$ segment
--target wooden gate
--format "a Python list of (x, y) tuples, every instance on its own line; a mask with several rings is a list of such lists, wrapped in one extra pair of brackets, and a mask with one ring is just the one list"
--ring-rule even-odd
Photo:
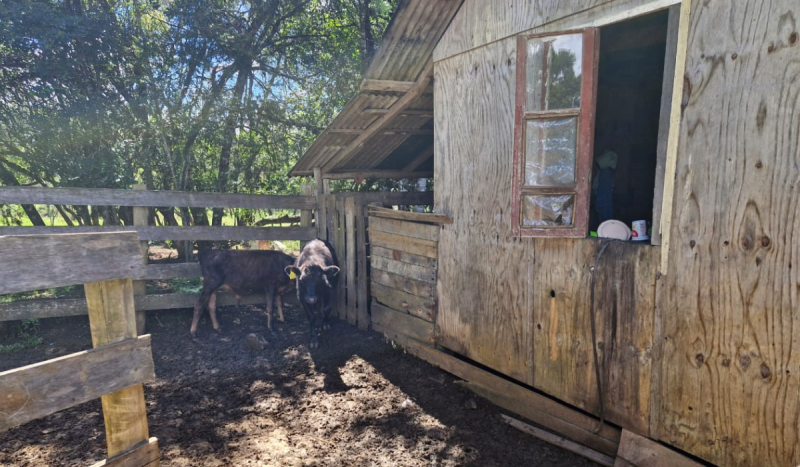
[(0, 270), (0, 294), (14, 293), (45, 288), (84, 284), (89, 317), (93, 349), (0, 373), (0, 432), (91, 400), (101, 397), (109, 459), (95, 465), (123, 465), (133, 467), (156, 467), (159, 463), (157, 440), (149, 437), (146, 409), (142, 383), (155, 379), (149, 335), (137, 336), (135, 315), (133, 278), (142, 279), (146, 274), (139, 247), (139, 239), (136, 232), (103, 233), (9, 236), (0, 237), (0, 263), (14, 266)]
[(409, 213), (374, 207), (369, 207), (369, 220), (370, 262), (371, 267), (372, 327), (392, 339), (402, 342), (409, 338), (429, 345), (435, 344), (434, 324), (436, 319), (437, 305), (436, 281), (437, 277), (437, 258), (440, 224), (450, 222), (448, 217), (436, 214)]

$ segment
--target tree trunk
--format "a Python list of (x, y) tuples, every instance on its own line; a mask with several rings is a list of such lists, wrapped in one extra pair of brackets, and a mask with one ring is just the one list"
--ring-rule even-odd
[(375, 41), (372, 30), (371, 6), (370, 8), (371, 0), (362, 0), (361, 5), (361, 11), (362, 47), (362, 62), (363, 72), (366, 72), (369, 65), (374, 54), (375, 46)]
[[(237, 125), (239, 121), (240, 108), (248, 76), (247, 70), (240, 68), (238, 73), (230, 108), (225, 124), (224, 137), (219, 163), (217, 191), (224, 194), (227, 190), (230, 166), (230, 161)], [(213, 208), (212, 225), (220, 227), (223, 215), (223, 208)]]
[[(44, 226), (46, 225), (40, 214), (33, 204), (25, 204), (21, 206), (30, 220), (33, 226)], [(0, 182), (1, 180), (5, 186), (20, 186), (20, 184), (13, 173), (6, 168), (3, 164), (0, 164)]]

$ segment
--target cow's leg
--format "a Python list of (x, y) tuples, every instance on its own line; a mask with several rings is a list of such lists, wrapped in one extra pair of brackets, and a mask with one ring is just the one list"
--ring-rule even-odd
[(277, 295), (275, 287), (269, 286), (265, 288), (266, 296), (266, 301), (267, 323), (267, 327), (271, 334), (275, 333), (272, 327), (272, 316), (274, 305), (275, 296)]
[(285, 319), (282, 306), (282, 297), (279, 293), (275, 293), (275, 302), (277, 307), (278, 315), (278, 320), (285, 323)]
[(323, 330), (329, 330), (331, 327), (330, 321), (331, 307), (331, 301), (329, 297), (324, 300), (323, 311), (323, 325), (322, 323)]
[(309, 305), (304, 302), (301, 302), (308, 319), (309, 323), (310, 331), (310, 343), (309, 348), (314, 349), (319, 347), (319, 341), (317, 333), (316, 324), (316, 311), (314, 305)]
[(190, 331), (192, 338), (196, 338), (197, 329), (200, 317), (205, 308), (208, 306), (210, 299), (213, 293), (210, 287), (207, 287), (205, 283), (199, 297), (195, 304), (193, 317), (191, 325)]
[(211, 295), (208, 304), (209, 312), (211, 319), (213, 328), (216, 332), (220, 332), (220, 327), (217, 319), (216, 312), (217, 291), (214, 291)]

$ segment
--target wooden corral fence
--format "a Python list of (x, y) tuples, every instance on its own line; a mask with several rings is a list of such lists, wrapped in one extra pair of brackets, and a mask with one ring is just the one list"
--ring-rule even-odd
[(402, 212), (370, 206), (369, 217), (370, 263), (371, 267), (372, 328), (392, 339), (412, 339), (430, 345), (435, 343), (434, 329), (437, 307), (436, 280), (437, 268), (437, 253), (440, 228), (439, 224), (451, 222), (445, 215)]
[(370, 325), (370, 267), (369, 262), (370, 246), (367, 238), (369, 225), (369, 210), (382, 206), (408, 206), (431, 205), (433, 201), (433, 192), (351, 192), (330, 194), (319, 188), (320, 209), (316, 212), (319, 238), (327, 239), (334, 248), (339, 260), (341, 270), (338, 281), (338, 288), (335, 298), (334, 313), (341, 319), (362, 329), (368, 329)]
[(149, 335), (137, 336), (132, 278), (143, 278), (146, 274), (139, 247), (139, 239), (135, 232), (46, 235), (0, 236), (0, 264), (13, 266), (0, 268), (0, 295), (46, 288), (84, 284), (86, 297), (84, 305), (88, 311), (93, 349), (0, 373), (0, 432), (97, 398), (101, 398), (109, 458), (94, 466), (155, 467), (159, 465), (158, 439), (149, 437), (144, 395), (142, 383), (155, 379)]
[[(311, 193), (299, 196), (264, 196), (260, 195), (108, 189), (7, 187), (0, 187), (0, 204), (29, 204), (52, 205), (132, 206), (134, 226), (50, 227), (0, 227), (0, 235), (115, 232), (124, 231), (136, 231), (141, 246), (140, 261), (147, 262), (147, 241), (183, 240), (198, 241), (264, 240), (294, 240), (307, 241), (316, 237), (316, 228), (312, 225), (311, 212), (318, 206), (316, 197)], [(188, 208), (236, 208), (301, 210), (301, 225), (286, 227), (200, 226), (148, 226), (148, 208), (165, 206)], [(144, 333), (144, 318), (146, 310), (192, 308), (197, 296), (189, 293), (146, 294), (145, 281), (197, 277), (201, 276), (198, 262), (145, 266), (145, 276), (134, 282), (135, 303), (138, 331)], [(27, 300), (0, 304), (0, 322), (30, 318), (42, 318), (83, 315), (89, 311), (83, 299), (50, 299), (46, 300)], [(235, 298), (228, 294), (220, 294), (218, 303), (223, 306), (235, 304)], [(259, 295), (242, 298), (242, 304), (264, 303), (265, 297)]]

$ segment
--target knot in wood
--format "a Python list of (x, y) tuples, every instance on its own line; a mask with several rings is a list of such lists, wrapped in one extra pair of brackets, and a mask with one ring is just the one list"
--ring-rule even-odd
[(748, 367), (750, 363), (750, 357), (748, 356), (742, 356), (740, 362), (741, 366), (743, 369)]
[(797, 43), (798, 39), (798, 33), (796, 32), (792, 32), (789, 37), (789, 43), (790, 45), (794, 45)]
[(767, 365), (766, 364), (762, 364), (760, 370), (762, 378), (766, 381), (770, 380), (771, 375), (771, 371)]
[(704, 355), (700, 353), (699, 352), (696, 356), (696, 360), (698, 367), (702, 366), (704, 363)]
[(722, 361), (723, 368), (724, 367), (729, 367), (730, 363), (730, 360), (728, 358), (724, 358)]
[(767, 236), (763, 236), (761, 239), (761, 243), (762, 247), (766, 248), (770, 246), (771, 242), (770, 238)]
[(742, 239), (742, 247), (745, 249), (751, 249), (753, 245), (753, 240), (752, 236), (748, 235), (745, 235)]
[(756, 168), (759, 169), (763, 168), (763, 163), (762, 161), (758, 161), (755, 165)]
[(732, 60), (737, 60), (738, 56), (738, 54), (734, 52), (731, 56)]
[(693, 248), (696, 246), (696, 242), (695, 240), (691, 240), (689, 243), (690, 247)]

